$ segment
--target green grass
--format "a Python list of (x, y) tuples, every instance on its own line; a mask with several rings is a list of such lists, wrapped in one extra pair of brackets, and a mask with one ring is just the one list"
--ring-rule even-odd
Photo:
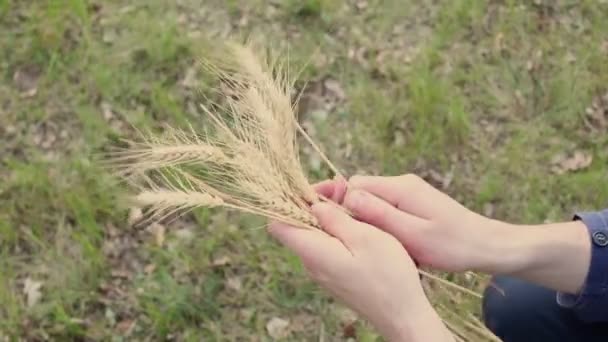
[[(122, 189), (96, 163), (96, 154), (132, 132), (131, 127), (156, 129), (164, 125), (202, 124), (191, 108), (196, 106), (196, 90), (181, 84), (190, 66), (226, 34), (259, 37), (275, 48), (287, 50), (295, 71), (302, 68), (298, 88), (309, 82), (304, 95), (323, 98), (333, 105), (329, 110), (315, 101), (303, 107), (302, 119), (331, 156), (347, 173), (399, 174), (404, 172), (453, 174), (453, 181), (445, 191), (472, 208), (508, 221), (533, 223), (569, 219), (575, 210), (601, 208), (608, 197), (606, 165), (608, 157), (606, 130), (588, 128), (585, 108), (608, 90), (606, 5), (593, 1), (556, 1), (539, 5), (518, 1), (367, 1), (364, 7), (331, 0), (284, 1), (271, 5), (264, 1), (181, 1), (94, 2), (81, 0), (28, 2), (0, 0), (0, 44), (5, 47), (0, 53), (0, 335), (13, 339), (96, 340), (251, 340), (253, 335), (269, 341), (265, 326), (273, 316), (291, 320), (288, 340), (318, 340), (322, 330), (328, 339), (344, 339), (342, 308), (307, 279), (298, 260), (268, 238), (261, 219), (216, 210), (196, 212), (168, 226), (163, 246), (157, 246), (149, 232), (127, 224), (128, 209), (121, 204)], [(554, 156), (581, 150), (594, 156), (589, 168), (559, 175), (552, 172)], [(22, 285), (26, 277), (42, 283), (40, 302), (28, 308)], [(456, 305), (435, 292), (432, 298), (454, 310), (478, 311), (477, 302), (465, 300)], [(305, 154), (302, 159), (314, 178), (324, 178), (330, 173)], [(324, 79), (336, 80), (346, 95), (342, 100), (322, 89)], [(375, 341), (378, 337), (365, 323), (355, 324), (359, 341)], [(36, 94), (24, 94), (33, 87), (15, 76), (19, 72), (32, 82)], [(104, 109), (110, 109), (112, 118), (104, 117)]]

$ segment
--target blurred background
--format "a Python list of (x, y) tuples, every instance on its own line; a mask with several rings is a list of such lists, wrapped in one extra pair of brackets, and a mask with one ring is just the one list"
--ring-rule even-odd
[[(133, 137), (133, 127), (159, 129), (164, 123), (178, 127), (198, 120), (196, 90), (206, 85), (194, 62), (227, 38), (250, 36), (287, 56), (302, 95), (299, 120), (344, 173), (395, 175), (414, 172), (483, 215), (514, 222), (538, 223), (570, 219), (574, 210), (605, 207), (608, 197), (608, 2), (603, 0), (478, 0), (384, 0), (250, 0), (101, 1), (93, 0), (0, 0), (0, 340), (213, 340), (377, 341), (376, 332), (309, 281), (297, 260), (267, 236), (262, 219), (219, 210), (199, 210), (172, 223), (133, 227), (142, 212), (120, 205), (124, 191), (95, 161), (95, 155), (122, 138)], [(478, 316), (478, 302), (463, 295), (444, 296), (444, 290), (428, 283), (429, 294), (440, 310), (455, 320)], [(301, 160), (314, 181), (330, 175), (316, 155), (304, 147)], [(481, 290), (484, 282), (472, 275), (444, 277)]]

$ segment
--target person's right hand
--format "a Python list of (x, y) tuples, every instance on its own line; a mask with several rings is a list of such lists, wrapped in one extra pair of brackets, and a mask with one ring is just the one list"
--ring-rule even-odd
[(587, 276), (591, 258), (591, 240), (584, 223), (578, 221), (538, 225), (515, 225), (486, 218), (469, 210), (415, 175), (393, 177), (353, 176), (347, 184), (343, 180), (323, 183), (320, 189), (325, 196), (341, 203), (352, 212), (355, 218), (382, 229), (397, 238), (404, 246), (411, 257), (421, 265), (447, 271), (461, 271), (470, 270), (493, 274), (507, 274), (562, 292), (575, 293), (581, 289)]
[(352, 176), (345, 187), (339, 180), (324, 184), (323, 191), (325, 195), (341, 203), (352, 212), (355, 218), (377, 227), (396, 237), (406, 248), (411, 256), (421, 265), (447, 271), (484, 270), (492, 267), (492, 255), (500, 250), (499, 245), (510, 235), (510, 230), (504, 228), (502, 223), (488, 219), (469, 210), (445, 194), (436, 189), (416, 175), (404, 175), (395, 177), (361, 176)]

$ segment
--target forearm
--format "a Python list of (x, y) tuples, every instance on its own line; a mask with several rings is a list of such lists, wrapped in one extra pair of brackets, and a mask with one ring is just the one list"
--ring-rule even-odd
[(407, 317), (395, 317), (395, 319), (385, 321), (386, 325), (379, 327), (383, 335), (388, 341), (395, 342), (455, 342), (454, 337), (444, 324), (434, 309), (429, 305), (424, 305), (413, 314), (408, 314)]
[(583, 223), (579, 221), (563, 223), (527, 226), (521, 225), (513, 225), (495, 221), (489, 221), (490, 229), (497, 230), (496, 238), (489, 246), (487, 262), (481, 271), (493, 274), (508, 274), (561, 292), (574, 293), (580, 290), (585, 282), (591, 259), (591, 244), (588, 231)]

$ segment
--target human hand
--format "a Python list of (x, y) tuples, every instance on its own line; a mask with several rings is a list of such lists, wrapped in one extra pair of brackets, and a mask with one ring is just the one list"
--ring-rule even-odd
[(336, 297), (366, 318), (389, 340), (408, 341), (452, 341), (452, 337), (428, 302), (419, 280), (417, 269), (400, 242), (388, 234), (367, 224), (355, 220), (339, 209), (327, 203), (319, 203), (312, 206), (312, 211), (325, 231), (296, 228), (276, 222), (271, 223), (269, 230), (271, 234), (300, 257), (307, 271), (314, 280)]
[(576, 293), (584, 282), (590, 262), (590, 239), (584, 224), (580, 222), (570, 222), (527, 226), (510, 224), (484, 217), (469, 210), (415, 175), (405, 175), (396, 177), (353, 176), (347, 186), (337, 181), (324, 183), (324, 193), (350, 210), (356, 219), (366, 222), (383, 230), (395, 237), (404, 245), (411, 257), (422, 265), (448, 271), (474, 270), (492, 274), (509, 274), (560, 291)]
[(324, 184), (324, 191), (328, 196), (341, 203), (352, 212), (355, 218), (382, 229), (400, 241), (407, 249), (409, 254), (421, 265), (448, 271), (476, 270), (481, 271), (496, 271), (496, 253), (501, 250), (499, 244), (509, 240), (510, 230), (505, 228), (503, 223), (486, 218), (471, 211), (415, 175), (405, 175), (396, 177), (353, 176), (346, 187), (336, 181)]

